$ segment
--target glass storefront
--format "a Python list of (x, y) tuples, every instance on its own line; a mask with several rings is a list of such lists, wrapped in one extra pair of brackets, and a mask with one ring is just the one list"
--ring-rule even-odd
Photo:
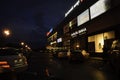
[[(106, 32), (98, 34), (91, 36), (88, 37), (88, 51), (91, 52), (102, 53), (103, 51), (103, 47), (105, 43), (105, 42), (109, 41), (109, 44), (107, 45), (110, 45), (110, 40), (115, 38), (115, 32), (113, 31), (108, 31), (110, 32)], [(112, 42), (112, 41), (111, 40), (111, 42)]]

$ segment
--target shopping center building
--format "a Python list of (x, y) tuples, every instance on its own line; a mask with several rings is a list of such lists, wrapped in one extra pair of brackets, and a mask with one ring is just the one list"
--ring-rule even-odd
[(79, 49), (83, 49), (87, 50), (90, 54), (99, 54), (103, 53), (103, 46), (106, 45), (107, 45), (108, 48), (110, 48), (113, 41), (113, 40), (118, 39), (120, 39), (120, 28), (119, 30), (120, 22), (120, 1), (118, 0), (79, 0), (65, 13), (65, 17), (63, 21), (59, 23), (58, 24), (49, 35), (47, 35), (48, 40), (48, 44), (47, 47), (53, 49), (57, 50), (58, 49), (69, 49), (74, 50)]

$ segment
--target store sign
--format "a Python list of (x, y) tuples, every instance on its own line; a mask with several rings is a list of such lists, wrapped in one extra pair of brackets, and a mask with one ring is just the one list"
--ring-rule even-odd
[(78, 31), (75, 32), (71, 34), (72, 37), (76, 37), (78, 33)]
[(65, 17), (71, 12), (75, 9), (73, 8), (76, 8), (78, 5), (79, 7), (80, 1), (81, 0), (79, 0), (68, 10), (69, 11), (65, 13)]
[(87, 31), (87, 29), (85, 28), (82, 29), (77, 32), (80, 34)]
[(62, 38), (58, 38), (57, 40), (57, 44), (58, 43), (62, 42)]
[(84, 29), (81, 29), (77, 31), (76, 31), (70, 35), (73, 37), (76, 37), (79, 33), (79, 35), (86, 34), (84, 33), (88, 30), (86, 28), (82, 28)]
[(79, 26), (88, 21), (89, 21), (89, 10), (88, 9), (86, 10), (77, 17), (77, 25)]
[(56, 43), (58, 42), (54, 41), (50, 43), (51, 45)]
[(53, 29), (52, 27), (49, 31), (49, 33), (48, 31), (46, 35), (49, 36), (50, 34), (53, 30)]
[(90, 9), (91, 19), (92, 19), (107, 11), (109, 8), (110, 10), (110, 0), (99, 0), (99, 1), (95, 3), (95, 4), (90, 7)]

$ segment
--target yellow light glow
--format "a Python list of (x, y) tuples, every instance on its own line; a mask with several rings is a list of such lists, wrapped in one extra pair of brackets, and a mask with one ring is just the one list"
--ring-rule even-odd
[(7, 36), (11, 35), (10, 34), (10, 31), (8, 30), (4, 30), (4, 34)]
[(24, 42), (21, 42), (21, 45), (24, 45)]
[(72, 27), (72, 22), (69, 22), (69, 27)]
[(75, 46), (78, 48), (81, 46), (77, 45)]

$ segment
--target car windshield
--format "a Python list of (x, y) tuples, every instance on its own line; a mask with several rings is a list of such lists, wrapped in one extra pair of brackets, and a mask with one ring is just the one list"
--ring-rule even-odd
[(13, 55), (17, 55), (17, 53), (18, 55), (17, 50), (13, 49), (0, 49), (0, 56), (4, 56)]

